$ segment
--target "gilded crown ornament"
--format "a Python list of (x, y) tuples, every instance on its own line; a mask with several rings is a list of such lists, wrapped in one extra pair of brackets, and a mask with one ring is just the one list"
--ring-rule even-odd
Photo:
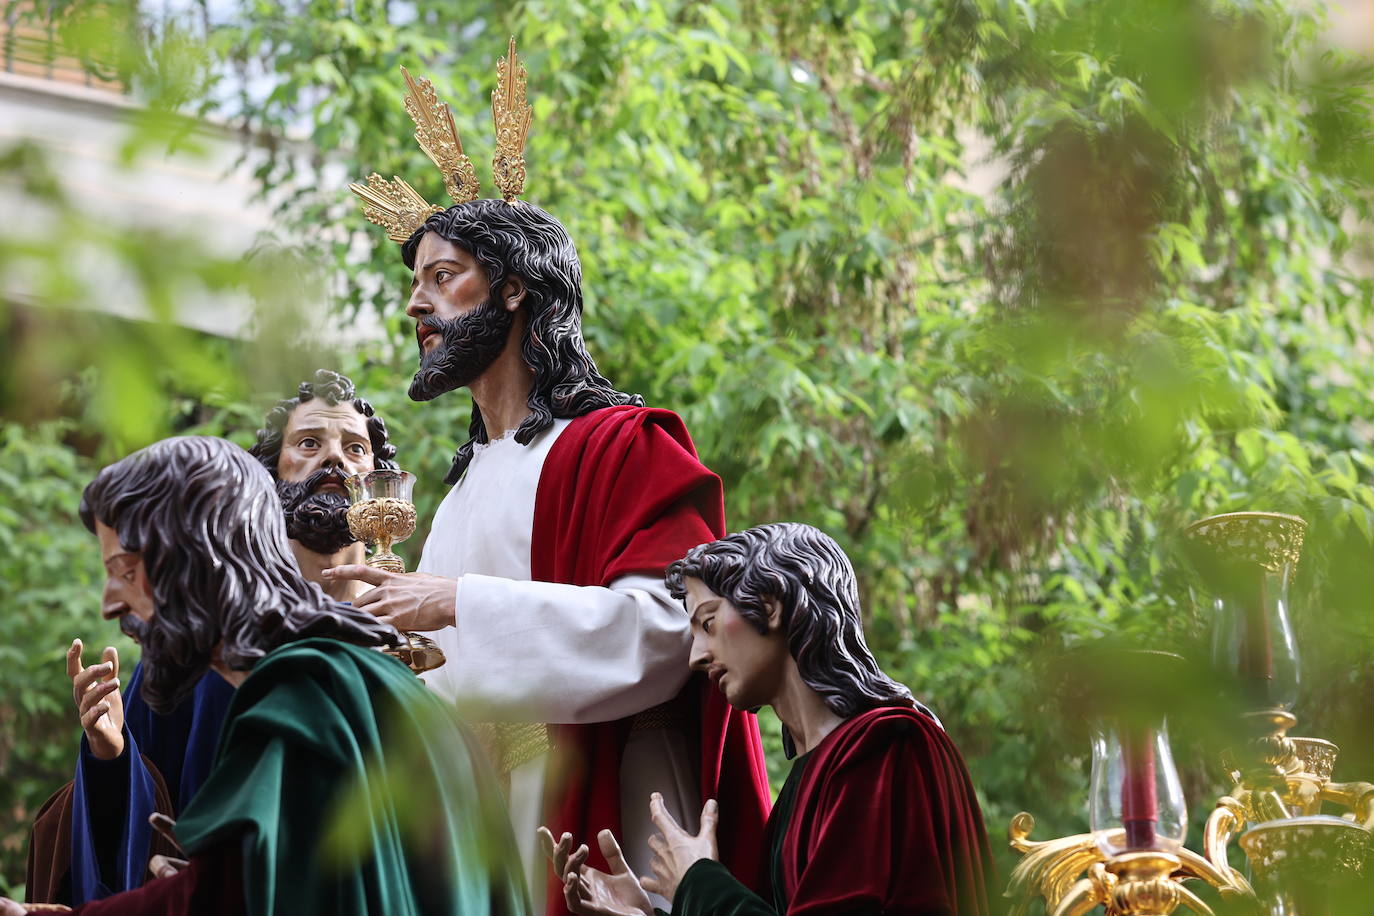
[[(430, 80), (413, 77), (404, 67), (400, 68), (406, 82), (405, 109), (415, 125), (414, 139), (442, 174), (447, 193), (455, 203), (466, 203), (478, 197), (479, 187), (473, 163), (465, 153), (457, 133), (451, 109), (438, 96)], [(493, 180), (507, 203), (515, 204), (523, 189), (527, 170), (523, 154), (533, 110), (526, 100), (527, 73), (517, 55), (515, 37), (510, 38), (507, 56), (497, 61), (497, 84), (492, 93), (492, 110), (496, 139), (493, 161)], [(351, 183), (348, 188), (363, 201), (365, 219), (384, 229), (391, 240), (402, 244), (432, 215), (444, 209), (430, 204), (409, 184), (398, 176), (388, 180), (373, 172), (364, 184)]]
[(493, 119), (496, 135), (496, 149), (493, 159), (493, 178), (508, 203), (514, 202), (523, 189), (526, 173), (523, 153), (531, 118), (532, 109), (526, 102), (526, 70), (516, 54), (515, 38), (511, 37), (506, 58), (498, 61), (498, 82), (492, 94)]
[(451, 109), (439, 99), (430, 81), (423, 78), (417, 81), (403, 66), (402, 72), (408, 86), (404, 101), (406, 110), (416, 127), (414, 137), (420, 147), (442, 173), (446, 191), (455, 203), (464, 203), (478, 198), (478, 182), (473, 164), (464, 151), (455, 127)]
[(403, 244), (417, 228), (432, 214), (442, 212), (443, 208), (431, 205), (403, 179), (394, 176), (392, 181), (385, 180), (376, 172), (368, 177), (366, 185), (351, 183), (349, 189), (364, 202), (364, 215), (367, 220), (384, 229), (391, 240)]

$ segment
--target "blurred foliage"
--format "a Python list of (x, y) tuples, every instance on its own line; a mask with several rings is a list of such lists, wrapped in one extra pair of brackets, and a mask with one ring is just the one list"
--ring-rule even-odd
[[(258, 139), (249, 163), (275, 202), (299, 263), (327, 264), (339, 321), (381, 319), (388, 339), (336, 358), (386, 418), (404, 466), (416, 471), (422, 519), (442, 495), (441, 476), (468, 426), (465, 395), (412, 405), (402, 393), (414, 366), (413, 333), (400, 308), (409, 280), (394, 247), (363, 221), (342, 186), (373, 171), (403, 176), (436, 203), (443, 190), (400, 105), (400, 64), (433, 78), (484, 181), (491, 147), (488, 96), (507, 34), (518, 35), (534, 107), (527, 197), (562, 218), (580, 248), (585, 273), (587, 338), (607, 377), (685, 415), (704, 460), (724, 477), (732, 528), (781, 518), (810, 522), (834, 534), (860, 573), (871, 643), (885, 667), (937, 710), (968, 759), (998, 855), (1009, 816), (1032, 809), (1042, 838), (1085, 828), (1088, 758), (1077, 709), (1053, 689), (1053, 659), (1061, 648), (1101, 637), (1193, 654), (1203, 635), (1177, 556), (1177, 533), (1196, 516), (1245, 508), (1296, 512), (1312, 524), (1293, 599), (1306, 676), (1300, 730), (1341, 744), (1340, 777), (1374, 773), (1374, 748), (1362, 723), (1373, 687), (1374, 495), (1368, 391), (1374, 390), (1367, 228), (1374, 153), (1367, 64), (1321, 48), (1319, 15), (1276, 0), (809, 0), (502, 2), (251, 0), (226, 21), (203, 26), (219, 79), (203, 106)], [(225, 432), (246, 443), (272, 388), (308, 362), (291, 333), (233, 346), (150, 323), (116, 346), (70, 348), (61, 334), (4, 380), (6, 411), (22, 406), (32, 378), (60, 379), (96, 362), (78, 428), (104, 457), (177, 429)], [(1170, 722), (1195, 823), (1223, 787), (1209, 738), (1219, 709), (1201, 684), (1194, 704)], [(245, 271), (202, 259), (177, 239), (97, 239), (168, 286), (153, 316), (169, 317), (181, 276), (242, 283)], [(47, 627), (90, 619), (91, 584), (72, 578), (41, 608), (19, 604), (19, 647), (58, 658)], [(130, 84), (156, 99), (185, 86), (162, 61), (194, 61), (178, 29), (139, 29)], [(68, 729), (58, 702), (4, 713), (29, 736)], [(53, 252), (42, 307), (78, 302), (75, 273)], [(60, 221), (48, 235), (3, 236), (0, 278), (16, 245), (40, 259), (72, 229)], [(46, 549), (61, 566), (90, 568), (95, 548), (78, 533)], [(25, 418), (13, 448), (63, 450), (52, 429)], [(63, 696), (55, 665), (6, 695)], [(42, 793), (35, 779), (4, 826), (6, 850)], [(14, 170), (38, 196), (50, 185), (36, 159)], [(10, 757), (35, 763), (61, 754), (20, 740)], [(69, 456), (69, 499), (94, 465)], [(768, 727), (774, 776), (787, 767)], [(304, 134), (314, 152), (304, 157), (286, 138)], [(18, 864), (7, 851), (0, 888)], [(413, 563), (424, 532), (403, 546)]]
[[(6, 612), (0, 616), (0, 663), (3, 667), (5, 691), (0, 701), (0, 809), (4, 813), (0, 838), (0, 893), (22, 882), (28, 823), (43, 800), (65, 780), (73, 764), (75, 746), (62, 726), (75, 719), (70, 683), (64, 680), (64, 651), (76, 635), (84, 635), (89, 646), (118, 632), (99, 618), (100, 559), (76, 513), (80, 493), (95, 467), (62, 443), (68, 427), (59, 421), (23, 426), (6, 421), (0, 427), (0, 574)], [(120, 638), (121, 660), (134, 658), (132, 643)]]

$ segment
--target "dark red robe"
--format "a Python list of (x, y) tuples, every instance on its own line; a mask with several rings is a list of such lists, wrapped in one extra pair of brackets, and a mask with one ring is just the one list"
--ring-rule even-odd
[[(600, 409), (575, 420), (561, 433), (545, 460), (536, 494), (531, 552), (532, 579), (583, 586), (605, 586), (630, 573), (662, 576), (667, 565), (698, 544), (717, 539), (725, 534), (723, 492), (719, 478), (701, 464), (682, 420), (670, 411), (626, 406)], [(705, 679), (695, 674), (677, 700), (694, 724), (689, 738), (697, 750), (701, 799), (717, 798), (721, 806), (721, 856), (737, 874), (756, 874), (762, 860), (763, 834), (770, 803), (764, 756), (754, 715), (731, 709)], [(620, 764), (632, 719), (606, 723), (551, 726), (551, 736), (563, 767), (551, 782), (546, 808), (555, 837), (565, 831), (592, 846), (592, 865), (606, 869), (593, 838), (604, 828), (621, 835)], [(549, 873), (548, 914), (555, 916), (567, 913), (560, 884)]]
[(926, 715), (906, 707), (880, 707), (846, 721), (797, 762), (770, 820), (768, 845), (773, 857), (759, 897), (738, 883), (719, 863), (703, 859), (687, 870), (674, 898), (674, 916), (835, 916), (866, 913), (917, 916), (981, 916), (990, 912), (988, 896), (993, 884), (992, 859), (977, 799), (962, 758), (941, 727)]
[(241, 854), (237, 842), (229, 842), (215, 847), (190, 859), (188, 865), (174, 876), (149, 881), (141, 887), (91, 902), (76, 908), (73, 912), (87, 916), (124, 916), (135, 913), (141, 916), (182, 916), (187, 913), (202, 916), (241, 916), (247, 911), (244, 896)]

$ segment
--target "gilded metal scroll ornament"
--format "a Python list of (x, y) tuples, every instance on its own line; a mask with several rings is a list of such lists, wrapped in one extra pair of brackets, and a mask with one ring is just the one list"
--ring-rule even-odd
[(1110, 859), (1101, 851), (1092, 832), (1044, 841), (1028, 839), (1035, 824), (1032, 815), (1021, 811), (1009, 824), (1010, 847), (1025, 856), (1013, 870), (1005, 896), (1011, 899), (1010, 916), (1024, 916), (1032, 911), (1034, 899), (1042, 898), (1049, 916), (1081, 916), (1102, 905), (1109, 916), (1148, 916), (1171, 913), (1179, 907), (1202, 916), (1213, 916), (1212, 909), (1183, 883), (1191, 879), (1202, 880), (1218, 889), (1224, 899), (1253, 898), (1253, 891), (1243, 876), (1229, 867), (1222, 868), (1184, 847), (1173, 855), (1153, 852), (1123, 854)]
[(1369, 848), (1370, 831), (1357, 824), (1331, 816), (1308, 816), (1270, 822), (1254, 826), (1239, 838), (1259, 885), (1280, 884), (1285, 876), (1301, 875), (1308, 880), (1328, 881), (1359, 872)]
[(348, 188), (364, 202), (364, 215), (367, 220), (384, 229), (391, 240), (403, 244), (425, 221), (431, 214), (442, 212), (443, 208), (431, 205), (403, 179), (395, 176), (391, 182), (384, 179), (376, 172), (368, 177), (366, 185), (351, 183)]
[(523, 153), (531, 120), (532, 108), (526, 102), (526, 71), (516, 54), (516, 42), (512, 35), (509, 44), (507, 57), (498, 61), (498, 76), (497, 85), (492, 94), (492, 109), (496, 138), (496, 145), (493, 160), (493, 179), (507, 202), (513, 202), (522, 192), (527, 172)]
[(457, 133), (450, 107), (439, 99), (430, 81), (423, 77), (414, 79), (403, 66), (401, 67), (408, 88), (404, 99), (406, 111), (416, 126), (414, 137), (420, 147), (442, 173), (446, 190), (455, 203), (465, 203), (478, 198), (479, 186), (473, 163), (465, 153)]
[(1188, 526), (1185, 534), (1205, 544), (1218, 555), (1229, 559), (1253, 562), (1274, 572), (1280, 572), (1285, 565), (1296, 566), (1300, 557), (1307, 525), (1304, 520), (1296, 516), (1264, 512), (1237, 512), (1208, 517), (1197, 521)]

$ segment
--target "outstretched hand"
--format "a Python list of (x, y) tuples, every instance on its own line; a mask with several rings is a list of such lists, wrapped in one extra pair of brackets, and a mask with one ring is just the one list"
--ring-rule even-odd
[(555, 876), (561, 881), (566, 877), (568, 859), (574, 851), (574, 839), (571, 833), (564, 832), (556, 843), (550, 830), (544, 826), (540, 826), (537, 830), (537, 838), (542, 852), (551, 862)]
[(579, 916), (654, 916), (653, 906), (644, 888), (629, 868), (611, 830), (603, 830), (598, 835), (599, 847), (611, 870), (607, 873), (586, 865), (590, 849), (584, 844), (573, 850), (571, 834), (564, 833), (556, 845), (548, 828), (539, 827), (539, 840), (546, 856), (550, 858), (563, 883), (565, 902), (570, 910)]
[(123, 752), (125, 744), (123, 736), (124, 712), (118, 676), (119, 667), (117, 650), (111, 646), (104, 649), (101, 663), (84, 667), (82, 662), (83, 642), (79, 639), (75, 639), (66, 653), (66, 672), (73, 685), (73, 696), (81, 726), (86, 736), (92, 754), (98, 759), (111, 760), (118, 758)]
[(434, 631), (455, 624), (457, 580), (423, 573), (391, 573), (362, 564), (345, 564), (323, 570), (322, 574), (326, 579), (361, 581), (375, 586), (355, 599), (354, 604), (401, 631), (414, 632)]
[(649, 838), (648, 844), (653, 856), (651, 867), (653, 875), (642, 878), (642, 887), (671, 901), (683, 876), (694, 863), (703, 859), (718, 859), (716, 833), (718, 818), (718, 805), (714, 799), (706, 801), (701, 814), (699, 832), (695, 835), (686, 832), (666, 809), (659, 793), (652, 793), (650, 801), (650, 817), (660, 833)]

